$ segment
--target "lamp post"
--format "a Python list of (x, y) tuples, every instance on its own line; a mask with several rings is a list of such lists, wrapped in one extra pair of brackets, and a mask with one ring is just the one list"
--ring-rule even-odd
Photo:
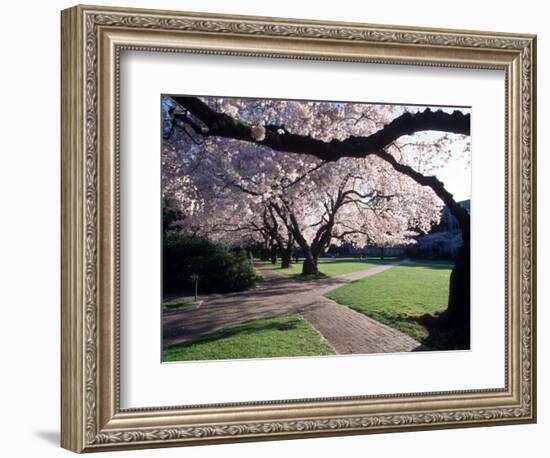
[(192, 274), (190, 278), (191, 278), (192, 281), (194, 281), (194, 301), (197, 302), (198, 298), (198, 287), (199, 275), (197, 274)]

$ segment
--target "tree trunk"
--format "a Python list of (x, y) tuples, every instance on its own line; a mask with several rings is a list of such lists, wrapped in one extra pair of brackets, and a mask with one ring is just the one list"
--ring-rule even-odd
[(290, 251), (284, 250), (281, 257), (281, 268), (283, 269), (290, 268), (291, 262), (291, 251)]
[(260, 260), (263, 261), (268, 261), (269, 259), (269, 250), (263, 246), (262, 246), (260, 250)]
[(287, 240), (286, 245), (283, 246), (281, 250), (281, 268), (285, 269), (291, 267), (292, 258), (294, 243), (294, 238), (290, 235), (288, 239)]
[(319, 275), (317, 258), (310, 254), (306, 254), (306, 256), (303, 264), (302, 275), (315, 275), (315, 276)]
[(380, 259), (383, 260), (384, 260), (384, 247), (380, 247)]
[(464, 243), (459, 249), (457, 258), (450, 277), (449, 290), (448, 308), (445, 314), (449, 321), (449, 324), (455, 332), (456, 347), (462, 349), (470, 349), (470, 324), (471, 320), (470, 299), (470, 248), (469, 237), (463, 237)]
[(271, 264), (276, 264), (277, 262), (277, 248), (275, 244), (272, 244), (270, 248), (270, 258)]

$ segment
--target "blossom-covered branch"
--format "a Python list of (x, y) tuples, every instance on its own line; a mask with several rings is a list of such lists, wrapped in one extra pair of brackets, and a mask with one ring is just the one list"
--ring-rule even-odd
[(370, 154), (378, 155), (378, 153), (401, 137), (423, 131), (439, 131), (470, 135), (470, 115), (457, 110), (451, 114), (441, 111), (433, 111), (428, 108), (422, 112), (412, 113), (406, 112), (396, 118), (379, 130), (367, 136), (351, 136), (343, 140), (334, 139), (328, 142), (316, 139), (310, 136), (291, 133), (277, 126), (265, 126), (263, 139), (257, 141), (258, 135), (253, 132), (255, 126), (251, 126), (225, 113), (217, 112), (196, 97), (172, 96), (175, 102), (205, 124), (208, 130), (204, 135), (209, 135), (230, 138), (245, 141), (253, 141), (278, 151), (293, 153), (313, 155), (325, 161), (335, 161), (343, 157), (351, 157), (360, 158)]
[(197, 97), (172, 96), (175, 102), (205, 124), (204, 135), (216, 136), (257, 143), (277, 151), (312, 155), (324, 161), (335, 161), (343, 157), (361, 158), (370, 155), (376, 155), (389, 163), (396, 170), (410, 177), (422, 186), (429, 186), (448, 207), (451, 212), (458, 220), (465, 234), (469, 232), (469, 214), (462, 208), (439, 180), (433, 176), (427, 176), (412, 168), (399, 162), (385, 149), (395, 143), (400, 137), (428, 130), (446, 132), (466, 135), (470, 135), (470, 115), (457, 110), (450, 114), (443, 111), (433, 111), (428, 108), (421, 112), (413, 113), (405, 112), (377, 131), (367, 136), (351, 136), (342, 140), (335, 139), (324, 141), (308, 136), (291, 133), (279, 126), (260, 126), (263, 132), (257, 133), (258, 126), (251, 126), (225, 113), (215, 111)]

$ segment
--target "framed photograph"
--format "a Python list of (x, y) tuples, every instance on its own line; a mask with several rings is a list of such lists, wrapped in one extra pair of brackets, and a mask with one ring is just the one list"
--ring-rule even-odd
[(535, 229), (535, 88), (536, 38), (528, 35), (83, 6), (62, 11), (62, 447), (81, 452), (536, 422)]

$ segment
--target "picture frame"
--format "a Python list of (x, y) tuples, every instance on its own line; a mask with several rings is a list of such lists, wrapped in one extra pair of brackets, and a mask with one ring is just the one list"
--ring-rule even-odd
[[(62, 128), (62, 193), (61, 416), (61, 447), (81, 452), (343, 435), (527, 423), (536, 422), (536, 39), (534, 35), (373, 25), (89, 6), (76, 6), (61, 12), (62, 99), (61, 104)], [(331, 396), (246, 402), (131, 408), (121, 408), (120, 297), (120, 84), (120, 56), (123, 51), (279, 58), (319, 61), (503, 71), (505, 76), (504, 190), (505, 212), (504, 361), (502, 367), (505, 387), (445, 391)]]

